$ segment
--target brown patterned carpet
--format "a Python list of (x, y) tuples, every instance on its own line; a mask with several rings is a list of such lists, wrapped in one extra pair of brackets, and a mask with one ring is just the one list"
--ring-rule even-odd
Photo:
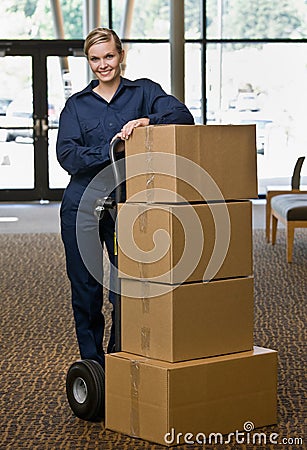
[[(70, 364), (78, 359), (70, 302), (69, 284), (66, 278), (62, 244), (58, 234), (1, 234), (0, 239), (1, 271), (0, 350), (0, 372), (1, 376), (0, 391), (0, 449), (60, 450), (113, 449), (160, 449), (164, 447), (124, 436), (104, 429), (103, 423), (91, 423), (77, 419), (71, 411), (66, 400), (65, 387), (66, 372)], [(301, 230), (296, 233), (293, 264), (286, 264), (284, 232), (279, 232), (275, 247), (265, 244), (264, 231), (257, 229), (254, 233), (255, 288), (255, 344), (279, 350), (278, 425), (260, 430), (268, 433), (277, 432), (280, 438), (304, 438), (304, 395), (306, 391), (304, 383), (304, 362), (306, 338), (304, 328), (307, 291), (307, 230)], [(302, 445), (268, 445), (264, 448), (307, 448)], [(179, 449), (199, 449), (205, 447), (188, 445)], [(243, 446), (231, 446), (223, 445), (215, 448), (250, 448)]]

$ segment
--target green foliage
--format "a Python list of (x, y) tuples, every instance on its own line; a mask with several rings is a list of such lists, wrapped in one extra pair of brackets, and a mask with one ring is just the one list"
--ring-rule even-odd
[(246, 39), (253, 38), (285, 38), (298, 37), (297, 34), (301, 34), (304, 30), (306, 34), (306, 24), (305, 17), (297, 7), (298, 3), (296, 0), (289, 1), (285, 0), (228, 0), (228, 7), (224, 7), (223, 28), (223, 37), (232, 38), (242, 38)]
[(13, 0), (9, 0), (5, 2), (5, 4), (1, 5), (5, 7), (5, 13), (11, 14), (9, 13), (15, 13), (20, 10), (24, 9), (25, 0), (21, 0), (18, 2)]
[(26, 0), (24, 6), (24, 12), (26, 17), (31, 17), (34, 13), (36, 9), (37, 4), (37, 0)]
[(64, 23), (65, 35), (66, 39), (82, 39), (83, 35), (83, 0), (63, 0), (61, 3)]
[[(13, 23), (17, 13), (19, 22), (24, 17), (23, 33), (21, 35), (9, 36), (15, 38), (55, 38), (55, 36), (50, 0), (5, 0), (5, 6), (4, 13), (7, 17), (7, 20), (11, 20)], [(65, 38), (70, 39), (82, 39), (83, 35), (82, 17), (83, 15), (83, 0), (64, 0), (60, 2), (63, 16), (64, 26)]]
[[(144, 0), (136, 0), (133, 12), (133, 17), (131, 33), (131, 37), (148, 38), (168, 38), (169, 22), (169, 0), (152, 0), (144, 2)], [(125, 1), (113, 1), (113, 12), (112, 17), (113, 23), (113, 27), (116, 32), (120, 33), (122, 19), (123, 17)]]
[[(307, 5), (301, 0), (222, 0), (223, 10), (223, 38), (278, 38), (307, 37)], [(8, 38), (55, 38), (50, 0), (2, 0), (0, 4), (0, 15), (5, 22), (17, 23), (14, 27), (8, 28), (6, 32)], [(135, 0), (131, 37), (142, 38), (168, 38), (169, 32), (169, 16), (170, 4), (169, 0)], [(64, 20), (65, 38), (70, 39), (81, 39), (83, 35), (83, 16), (84, 0), (61, 0), (61, 6)], [(201, 6), (202, 0), (185, 0), (185, 28), (187, 37), (200, 37), (201, 28)], [(217, 38), (218, 0), (207, 0), (206, 4), (207, 20), (207, 38)], [(120, 32), (125, 2), (124, 0), (113, 0), (113, 27), (116, 31)], [(103, 6), (106, 2), (101, 2)]]
[(201, 0), (185, 0), (185, 32), (187, 37), (199, 38), (201, 34)]

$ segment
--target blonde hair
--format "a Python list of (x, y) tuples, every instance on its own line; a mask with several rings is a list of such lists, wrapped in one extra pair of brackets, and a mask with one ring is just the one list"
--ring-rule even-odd
[(96, 44), (104, 42), (108, 42), (112, 40), (112, 36), (113, 37), (116, 47), (117, 51), (121, 54), (123, 50), (122, 45), (122, 43), (115, 31), (111, 29), (99, 27), (97, 27), (90, 32), (86, 38), (84, 44), (84, 52), (87, 58), (88, 56), (88, 52), (90, 47)]

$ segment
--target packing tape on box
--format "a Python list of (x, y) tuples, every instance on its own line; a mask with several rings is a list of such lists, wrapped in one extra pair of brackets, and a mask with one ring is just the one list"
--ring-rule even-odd
[[(148, 281), (146, 281), (142, 283), (141, 291), (142, 295), (142, 313), (145, 314), (149, 314), (150, 310), (150, 302), (149, 297), (150, 289)], [(148, 356), (150, 348), (150, 328), (148, 327), (141, 327), (141, 348), (143, 353), (147, 356)]]
[(141, 280), (145, 278), (146, 278), (146, 273), (145, 275), (146, 270), (144, 264), (142, 262), (138, 261), (139, 272), (139, 276)]
[(149, 313), (150, 302), (149, 301), (150, 289), (150, 285), (148, 281), (144, 281), (146, 282), (142, 282), (141, 287), (142, 308), (143, 315), (144, 314)]
[(149, 313), (150, 311), (150, 305), (149, 300), (150, 299), (142, 297), (142, 310), (143, 314)]
[(133, 437), (140, 437), (140, 404), (139, 406), (140, 400), (140, 378), (141, 364), (147, 362), (149, 358), (143, 358), (138, 360), (130, 360), (130, 389), (131, 399), (130, 422), (130, 435)]
[[(150, 289), (149, 282), (142, 282), (141, 289), (143, 290), (141, 291), (142, 297), (142, 314), (144, 315), (149, 314), (150, 310), (150, 298), (149, 300)], [(149, 352), (150, 348), (150, 337), (151, 331), (149, 327), (141, 327), (141, 348), (142, 350), (145, 354), (147, 356)]]
[(130, 432), (131, 436), (135, 437), (139, 437), (139, 394), (140, 372), (140, 368), (139, 361), (131, 360), (130, 365), (130, 389), (131, 399), (130, 422)]
[(139, 204), (138, 207), (138, 211), (137, 216), (139, 227), (140, 232), (143, 233), (147, 231), (148, 219), (147, 207), (143, 204)]
[(141, 327), (141, 348), (143, 353), (144, 353), (147, 357), (150, 349), (150, 335), (151, 331), (149, 327)]
[(148, 358), (144, 358), (137, 361), (132, 359), (130, 362), (130, 391), (131, 399), (130, 422), (130, 435), (133, 437), (140, 437), (140, 412), (139, 399), (140, 381), (140, 377), (141, 363), (146, 363), (148, 360)]
[(154, 198), (153, 199), (154, 187), (154, 182), (155, 174), (153, 168), (153, 157), (152, 153), (153, 139), (153, 127), (145, 127), (145, 139), (146, 161), (146, 203), (152, 203)]
[[(137, 217), (139, 228), (140, 233), (144, 233), (147, 231), (148, 219), (147, 209), (146, 205), (142, 204), (138, 204), (138, 212)], [(139, 273), (141, 279), (142, 279), (146, 278), (145, 273), (146, 269), (144, 268), (144, 264), (140, 261), (138, 261)]]

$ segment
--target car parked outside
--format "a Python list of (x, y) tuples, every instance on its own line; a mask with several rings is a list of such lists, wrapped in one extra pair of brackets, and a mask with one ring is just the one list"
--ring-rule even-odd
[(6, 114), (6, 125), (11, 128), (7, 130), (7, 134), (6, 141), (12, 141), (19, 137), (24, 138), (33, 138), (33, 117), (32, 102), (26, 97), (18, 97), (11, 102), (7, 109)]
[(8, 98), (1, 98), (0, 96), (0, 116), (2, 116), (6, 115), (6, 112), (9, 105), (12, 101), (12, 99)]
[(268, 131), (268, 126), (272, 124), (273, 122), (271, 119), (259, 118), (255, 119), (249, 119), (251, 120), (245, 119), (241, 120), (240, 124), (255, 124), (256, 126), (256, 143), (257, 153), (263, 155), (264, 155), (266, 138), (266, 135)]
[(259, 102), (257, 94), (253, 92), (243, 92), (238, 94), (237, 100), (236, 102), (236, 106), (235, 106), (238, 111), (250, 111), (255, 112), (260, 110)]
[[(19, 95), (13, 100), (11, 101), (6, 110), (6, 115), (0, 118), (1, 138), (2, 141), (10, 141), (26, 139), (26, 142), (33, 139), (33, 112), (32, 91), (26, 91)], [(53, 103), (48, 103), (48, 125), (53, 128), (57, 128), (59, 117), (58, 111)]]

